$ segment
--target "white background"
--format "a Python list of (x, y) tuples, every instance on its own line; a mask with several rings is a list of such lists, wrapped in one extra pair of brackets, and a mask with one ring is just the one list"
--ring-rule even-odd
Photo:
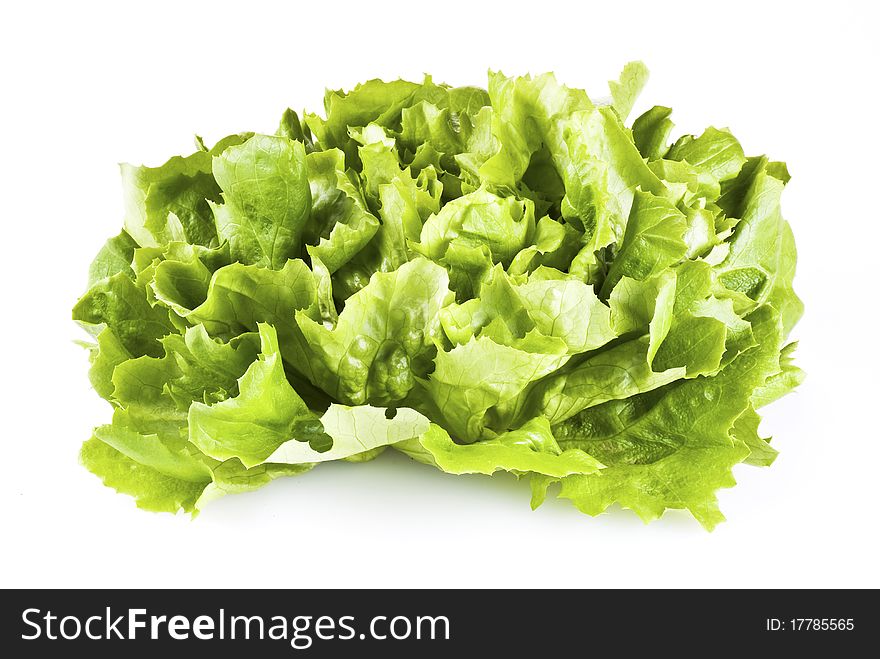
[[(878, 491), (880, 484), (877, 281), (880, 270), (878, 239), (878, 15), (876, 3), (700, 2), (355, 2), (178, 2), (25, 4), (0, 10), (0, 263), (2, 354), (0, 449), (0, 587), (307, 586), (878, 587)], [(371, 464), (327, 464), (308, 474), (211, 504), (197, 520), (142, 512), (77, 465), (78, 444), (111, 412), (87, 384), (87, 354), (72, 342), (84, 336), (69, 318), (94, 251), (120, 227), (122, 210), (117, 161), (158, 164), (171, 155), (190, 151), (196, 131), (210, 141), (237, 130), (273, 131), (284, 107), (319, 109), (324, 87), (345, 88), (371, 77), (418, 79), (426, 71), (451, 84), (484, 84), (488, 67), (515, 74), (553, 70), (563, 82), (604, 97), (608, 80), (630, 59), (644, 59), (653, 75), (633, 116), (653, 104), (672, 105), (679, 131), (694, 132), (710, 124), (731, 127), (749, 154), (765, 153), (788, 162), (794, 177), (783, 198), (783, 211), (793, 224), (800, 252), (796, 286), (808, 309), (794, 336), (802, 341), (797, 361), (810, 375), (800, 391), (769, 408), (764, 427), (782, 454), (771, 469), (737, 467), (738, 487), (719, 493), (728, 522), (707, 534), (685, 513), (672, 513), (647, 527), (626, 510), (588, 519), (560, 500), (530, 513), (527, 486), (505, 477), (451, 477), (387, 454)]]

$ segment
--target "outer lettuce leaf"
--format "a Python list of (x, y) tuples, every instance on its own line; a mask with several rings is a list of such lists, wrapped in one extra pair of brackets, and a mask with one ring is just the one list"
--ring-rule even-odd
[(176, 478), (133, 460), (101, 440), (93, 438), (83, 444), (80, 457), (84, 466), (101, 478), (105, 485), (134, 498), (138, 507), (148, 511), (176, 513), (180, 510), (195, 514), (206, 504), (222, 496), (250, 491), (264, 486), (278, 477), (298, 475), (310, 470), (314, 465), (281, 465), (266, 463), (247, 470), (238, 460), (229, 460), (215, 465), (210, 471), (209, 480), (194, 481)]
[(478, 473), (488, 475), (500, 470), (512, 472), (519, 474), (528, 472), (556, 477), (562, 477), (574, 474), (595, 474), (603, 467), (600, 463), (579, 449), (562, 451), (556, 443), (547, 419), (538, 417), (517, 429), (487, 440), (465, 445), (455, 443), (446, 431), (432, 423), (430, 429), (418, 438), (396, 444), (395, 448), (420, 461), (434, 465), (446, 473), (457, 474)]
[(780, 354), (780, 370), (771, 376), (753, 392), (752, 401), (756, 409), (763, 407), (771, 403), (792, 391), (804, 381), (805, 372), (793, 363), (793, 353), (797, 345), (796, 341), (783, 347)]
[(737, 418), (731, 431), (732, 437), (746, 445), (750, 452), (744, 461), (748, 464), (756, 466), (770, 466), (775, 460), (779, 452), (769, 445), (770, 438), (761, 438), (759, 432), (760, 416), (751, 405)]
[(309, 471), (313, 468), (314, 464), (300, 464), (294, 465), (266, 463), (250, 468), (245, 468), (239, 460), (230, 459), (215, 466), (212, 470), (212, 481), (206, 485), (197, 500), (193, 504), (194, 512), (198, 512), (208, 503), (226, 495), (244, 493), (258, 489), (281, 477), (300, 475)]
[(237, 394), (237, 382), (254, 358), (256, 351), (252, 335), (242, 335), (226, 344), (210, 339), (201, 327), (188, 329), (185, 336), (171, 335), (162, 340), (166, 354), (161, 358), (143, 356), (116, 364), (111, 377), (113, 402), (118, 406), (113, 415), (113, 423), (95, 430), (96, 437), (140, 464), (175, 478), (201, 483), (210, 477), (209, 463), (188, 440), (187, 410), (193, 401), (216, 401)]
[(238, 379), (248, 368), (259, 347), (254, 334), (244, 334), (225, 343), (209, 338), (202, 326), (188, 329), (185, 336), (171, 335), (162, 341), (167, 354), (162, 358), (141, 357), (117, 363), (112, 375), (113, 401), (118, 405), (112, 424), (96, 428), (94, 438), (84, 445), (82, 458), (87, 467), (102, 478), (106, 484), (136, 497), (139, 506), (152, 510), (174, 512), (178, 509), (194, 512), (207, 501), (223, 494), (253, 489), (280, 475), (294, 475), (308, 470), (312, 465), (261, 465), (248, 471), (237, 458), (220, 463), (203, 454), (188, 439), (187, 410), (194, 401), (215, 401), (238, 395)]
[(176, 512), (181, 509), (188, 512), (193, 511), (207, 483), (183, 480), (169, 476), (151, 467), (145, 466), (126, 456), (108, 444), (96, 438), (92, 438), (83, 444), (80, 454), (80, 460), (85, 467), (100, 477), (104, 484), (133, 497), (140, 508), (158, 512)]
[(423, 415), (409, 408), (397, 408), (389, 419), (388, 410), (367, 405), (352, 407), (333, 404), (319, 420), (325, 432), (332, 440), (332, 447), (322, 452), (316, 451), (306, 443), (294, 439), (280, 445), (269, 458), (270, 463), (299, 464), (316, 463), (339, 459), (349, 459), (369, 454), (393, 444), (419, 438), (429, 430), (430, 422)]
[(142, 433), (132, 429), (124, 422), (115, 417), (113, 424), (96, 428), (95, 437), (144, 467), (152, 469), (166, 476), (182, 481), (205, 484), (211, 478), (211, 471), (197, 451), (192, 450), (183, 441), (173, 442), (169, 435), (161, 435), (154, 433)]
[(672, 367), (667, 370), (655, 371), (649, 362), (650, 342), (649, 337), (640, 337), (596, 353), (574, 365), (548, 376), (529, 389), (517, 402), (517, 418), (530, 417), (541, 413), (553, 423), (558, 423), (584, 410), (612, 400), (627, 399), (638, 394), (656, 389), (686, 376), (686, 367)]
[[(759, 344), (737, 358), (717, 375), (709, 379), (688, 380), (647, 396), (647, 400), (623, 404), (613, 403), (590, 410), (553, 428), (560, 448), (577, 447), (588, 452), (606, 465), (599, 476), (571, 476), (563, 479), (559, 497), (570, 499), (579, 510), (592, 515), (598, 514), (615, 502), (634, 511), (646, 521), (659, 517), (666, 508), (686, 508), (708, 530), (724, 519), (717, 507), (715, 490), (735, 484), (729, 468), (748, 457), (750, 448), (731, 438), (730, 431), (737, 419), (749, 408), (752, 391), (766, 380), (776, 368), (782, 331), (779, 315), (771, 307), (763, 307), (750, 316)], [(535, 479), (533, 504), (542, 502), (549, 479)]]

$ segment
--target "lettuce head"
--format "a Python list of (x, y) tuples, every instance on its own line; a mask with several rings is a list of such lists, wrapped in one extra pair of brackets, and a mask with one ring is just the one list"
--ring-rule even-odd
[(124, 228), (99, 251), (90, 268), (87, 289), (72, 316), (91, 336), (89, 378), (114, 411), (82, 446), (81, 462), (98, 477), (148, 510), (196, 512), (214, 497), (259, 488), (278, 477), (302, 474), (330, 460), (368, 461), (388, 448), (448, 474), (509, 472), (530, 483), (533, 507), (553, 491), (590, 516), (617, 504), (650, 521), (670, 509), (686, 509), (709, 530), (722, 519), (714, 493), (734, 484), (730, 469), (738, 463), (769, 466), (777, 452), (759, 430), (759, 410), (797, 386), (804, 375), (793, 363), (789, 334), (803, 311), (792, 286), (796, 257), (793, 233), (781, 213), (780, 198), (789, 177), (785, 164), (746, 154), (727, 128), (674, 138), (669, 107), (655, 106), (630, 123), (627, 118), (648, 73), (642, 64), (632, 62), (610, 86), (610, 101), (596, 103), (583, 91), (561, 85), (552, 74), (511, 78), (491, 71), (486, 89), (423, 82), (369, 80), (349, 92), (327, 91), (322, 115), (286, 110), (274, 134), (240, 133), (155, 166), (123, 165)]

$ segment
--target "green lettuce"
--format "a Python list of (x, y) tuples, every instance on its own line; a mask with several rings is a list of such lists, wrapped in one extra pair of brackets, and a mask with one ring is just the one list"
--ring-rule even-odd
[(628, 122), (649, 73), (636, 61), (609, 83), (610, 101), (592, 101), (585, 91), (560, 84), (553, 74), (514, 77), (490, 71), (487, 89), (421, 82), (371, 80), (350, 91), (327, 91), (323, 115), (285, 111), (275, 134), (237, 133), (156, 167), (123, 165), (124, 229), (101, 247), (88, 270), (87, 290), (73, 308), (73, 318), (88, 332), (89, 380), (114, 411), (81, 447), (81, 462), (104, 482), (148, 510), (197, 513), (217, 497), (257, 489), (280, 477), (304, 474), (328, 461), (366, 462), (389, 448), (446, 474), (511, 474), (531, 484), (533, 507), (553, 492), (590, 516), (617, 505), (651, 521), (670, 509), (686, 509), (708, 530), (722, 520), (715, 492), (734, 483), (731, 468), (740, 463), (768, 467), (778, 452), (760, 428), (762, 410), (803, 381), (789, 336), (804, 308), (793, 287), (796, 263), (794, 235), (781, 210), (781, 195), (791, 176), (783, 163), (748, 155), (729, 129), (709, 127), (700, 135), (675, 136), (669, 107), (655, 106)]

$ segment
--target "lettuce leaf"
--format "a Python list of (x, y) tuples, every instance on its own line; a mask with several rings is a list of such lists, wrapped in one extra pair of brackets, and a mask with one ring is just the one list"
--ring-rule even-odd
[(311, 198), (303, 144), (280, 136), (255, 135), (242, 144), (229, 147), (213, 159), (212, 166), (213, 175), (222, 191), (223, 205), (211, 204), (218, 236), (229, 243), (232, 259), (248, 265), (259, 265), (274, 269), (282, 267), (289, 258), (298, 256), (304, 226), (309, 217)]
[(515, 430), (506, 432), (492, 439), (465, 445), (456, 443), (442, 427), (434, 424), (419, 437), (396, 444), (396, 449), (420, 461), (434, 466), (449, 474), (477, 474), (491, 475), (497, 471), (508, 471), (519, 475), (529, 473), (558, 477), (563, 477), (574, 474), (590, 474), (599, 472), (603, 465), (586, 453), (578, 449), (562, 450), (556, 442), (548, 421), (543, 417), (537, 417)]
[[(750, 316), (758, 341), (757, 345), (737, 358), (712, 378), (683, 381), (624, 404), (616, 402), (590, 409), (553, 427), (560, 447), (575, 447), (588, 452), (606, 465), (599, 476), (578, 475), (562, 478), (559, 496), (570, 500), (581, 511), (595, 515), (614, 503), (631, 509), (646, 521), (656, 518), (669, 508), (686, 508), (708, 530), (724, 519), (717, 506), (715, 490), (735, 484), (730, 468), (750, 456), (750, 447), (731, 432), (740, 416), (749, 410), (751, 393), (777, 369), (782, 329), (778, 313), (770, 307), (764, 307)], [(550, 479), (538, 478), (533, 481), (533, 505), (539, 505), (544, 499)]]
[(404, 399), (415, 384), (415, 377), (424, 377), (429, 370), (436, 350), (434, 341), (440, 332), (439, 312), (451, 299), (446, 271), (436, 263), (420, 258), (406, 263), (394, 272), (375, 274), (368, 285), (350, 298), (332, 330), (314, 320), (301, 310), (296, 313), (296, 321), (309, 347), (309, 359), (314, 377), (314, 383), (335, 399), (354, 405), (370, 402), (385, 406)]

